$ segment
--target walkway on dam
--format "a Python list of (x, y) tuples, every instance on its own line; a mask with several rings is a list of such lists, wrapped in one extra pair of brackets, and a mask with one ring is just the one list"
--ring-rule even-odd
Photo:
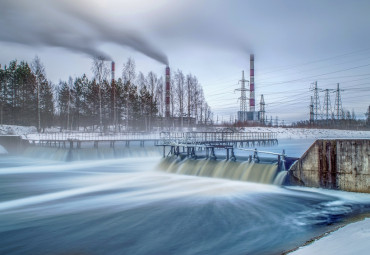
[(131, 142), (139, 142), (142, 147), (147, 142), (153, 143), (156, 145), (169, 145), (174, 143), (189, 144), (227, 145), (241, 146), (275, 144), (278, 142), (276, 133), (270, 132), (167, 132), (149, 133), (135, 132), (113, 133), (80, 133), (76, 132), (64, 133), (59, 133), (44, 133), (30, 134), (24, 137), (24, 139), (35, 145), (66, 147), (73, 147), (80, 148), (82, 143), (93, 143), (96, 148), (99, 143), (108, 142), (112, 148), (119, 142), (124, 142), (126, 146), (129, 146)]

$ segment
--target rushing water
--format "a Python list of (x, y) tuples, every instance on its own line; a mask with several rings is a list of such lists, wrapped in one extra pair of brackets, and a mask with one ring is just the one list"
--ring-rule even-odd
[[(369, 211), (370, 196), (343, 192), (327, 192), (317, 189), (294, 189), (265, 184), (239, 181), (235, 178), (224, 179), (175, 174), (164, 172), (160, 157), (129, 157), (118, 159), (64, 162), (41, 159), (0, 155), (0, 254), (277, 254), (297, 246), (309, 239), (324, 232), (352, 216)], [(182, 171), (191, 171), (195, 162), (190, 162)], [(215, 168), (227, 169), (226, 162), (222, 162)], [(221, 169), (214, 177), (222, 175)]]
[(277, 164), (268, 164), (249, 162), (237, 162), (222, 160), (224, 161), (219, 161), (203, 159), (199, 160), (187, 159), (181, 161), (175, 158), (165, 158), (160, 164), (159, 169), (160, 169), (166, 172), (179, 174), (192, 175), (204, 177), (220, 178), (233, 180), (255, 182), (259, 183), (272, 184), (277, 174), (278, 167)]

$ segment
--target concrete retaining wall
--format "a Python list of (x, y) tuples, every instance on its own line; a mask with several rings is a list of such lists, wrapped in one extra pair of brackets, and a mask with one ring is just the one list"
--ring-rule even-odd
[(15, 135), (0, 135), (0, 145), (1, 145), (11, 154), (18, 154), (22, 152), (29, 144), (28, 141), (24, 140), (19, 136)]
[(289, 170), (289, 180), (292, 185), (298, 185), (310, 187), (317, 187), (331, 189), (335, 189), (347, 191), (370, 193), (370, 139), (359, 140), (337, 139), (335, 140), (317, 140)]

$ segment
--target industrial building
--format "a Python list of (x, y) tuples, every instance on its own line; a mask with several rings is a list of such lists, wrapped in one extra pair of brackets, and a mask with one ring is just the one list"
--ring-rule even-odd
[[(242, 78), (240, 81), (241, 87), (236, 90), (241, 92), (240, 101), (240, 109), (237, 113), (238, 122), (265, 122), (265, 105), (263, 95), (261, 95), (260, 107), (260, 111), (256, 111), (255, 106), (255, 94), (254, 71), (254, 54), (250, 54), (250, 81), (246, 80), (244, 77), (244, 71), (242, 71)], [(247, 99), (246, 92), (249, 91), (249, 112), (247, 106)], [(245, 85), (249, 82), (249, 90)]]

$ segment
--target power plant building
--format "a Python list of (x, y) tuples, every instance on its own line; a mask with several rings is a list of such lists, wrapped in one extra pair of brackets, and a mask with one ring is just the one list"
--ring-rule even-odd
[[(250, 54), (250, 74), (249, 89), (245, 89), (245, 82), (249, 82), (248, 81), (244, 79), (244, 72), (242, 73), (241, 88), (236, 90), (241, 91), (240, 104), (240, 111), (237, 112), (237, 118), (239, 122), (256, 122), (260, 121), (260, 112), (256, 111), (255, 110), (255, 94), (254, 73), (254, 54)], [(249, 111), (247, 111), (247, 107), (246, 102), (247, 100), (246, 95), (246, 91), (249, 91)]]

